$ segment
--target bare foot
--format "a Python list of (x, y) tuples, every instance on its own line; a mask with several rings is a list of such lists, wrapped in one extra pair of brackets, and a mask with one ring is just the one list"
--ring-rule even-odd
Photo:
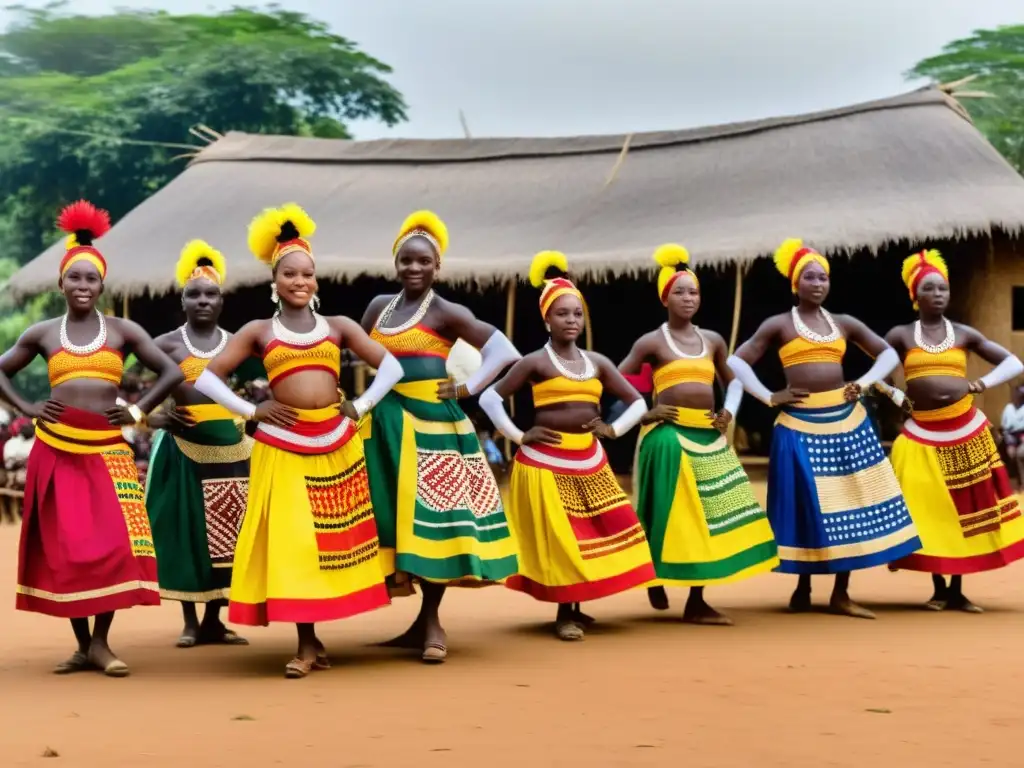
[(811, 591), (805, 590), (799, 588), (792, 594), (789, 606), (789, 612), (802, 613), (812, 611)]
[(127, 677), (130, 672), (128, 666), (115, 655), (107, 644), (93, 640), (88, 653), (88, 661), (106, 675), (112, 677)]
[(829, 608), (830, 612), (834, 614), (864, 619), (876, 619), (875, 614), (856, 603), (848, 596), (848, 595), (832, 596)]
[(984, 613), (984, 609), (971, 602), (967, 597), (962, 594), (950, 595), (950, 597), (945, 606), (945, 610), (954, 610), (968, 613), (977, 614)]
[(663, 611), (668, 610), (670, 606), (666, 591), (664, 587), (658, 586), (656, 587), (648, 587), (647, 592), (649, 602), (652, 608), (659, 611)]
[(684, 622), (698, 625), (713, 626), (732, 626), (733, 622), (730, 618), (722, 614), (709, 605), (702, 599), (695, 599), (691, 598), (687, 603), (684, 611), (683, 618)]

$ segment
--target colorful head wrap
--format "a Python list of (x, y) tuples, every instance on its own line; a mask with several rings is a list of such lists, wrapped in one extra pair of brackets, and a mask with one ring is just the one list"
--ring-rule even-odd
[(902, 279), (907, 288), (915, 310), (919, 308), (917, 298), (918, 288), (922, 280), (930, 274), (938, 274), (948, 283), (949, 279), (948, 268), (938, 250), (923, 250), (908, 257), (904, 261), (902, 267)]
[(667, 298), (676, 280), (681, 276), (685, 275), (691, 278), (699, 290), (699, 281), (695, 273), (685, 266), (689, 263), (689, 253), (683, 246), (676, 244), (666, 244), (659, 247), (653, 255), (653, 260), (662, 267), (658, 275), (658, 293), (662, 303), (667, 305)]
[(203, 240), (193, 240), (183, 248), (176, 266), (176, 277), (179, 287), (184, 288), (189, 281), (197, 279), (207, 279), (219, 286), (223, 284), (226, 276), (226, 263), (222, 254)]
[(413, 237), (422, 237), (430, 243), (434, 250), (440, 265), (449, 243), (449, 237), (446, 225), (436, 214), (428, 210), (420, 210), (408, 216), (403, 223), (393, 244), (393, 258), (396, 258), (402, 246)]
[(65, 207), (60, 213), (57, 220), (58, 227), (69, 235), (66, 242), (66, 252), (60, 263), (59, 272), (62, 278), (73, 264), (86, 261), (94, 265), (100, 274), (101, 279), (105, 279), (107, 268), (106, 260), (93, 245), (94, 241), (110, 230), (110, 220), (108, 212), (97, 208), (86, 200), (80, 200)]
[(829, 263), (826, 258), (813, 249), (804, 246), (803, 241), (798, 239), (786, 239), (775, 252), (774, 259), (778, 271), (790, 280), (792, 292), (796, 294), (798, 281), (801, 273), (810, 263), (818, 263), (824, 270), (827, 276), (830, 272)]
[[(576, 287), (566, 276), (568, 269), (567, 258), (563, 253), (555, 251), (543, 251), (535, 255), (532, 260), (529, 275), (531, 284), (535, 287), (542, 288), (539, 303), (541, 316), (545, 317), (553, 304), (557, 299), (565, 295), (572, 295), (578, 298), (585, 309), (585, 303), (582, 295)], [(551, 277), (547, 276), (554, 273)]]
[(316, 231), (316, 224), (308, 214), (295, 203), (289, 203), (279, 208), (268, 208), (252, 220), (249, 227), (248, 242), (251, 251), (257, 259), (267, 264), (273, 269), (284, 256), (294, 252), (301, 252), (315, 260), (308, 238)]

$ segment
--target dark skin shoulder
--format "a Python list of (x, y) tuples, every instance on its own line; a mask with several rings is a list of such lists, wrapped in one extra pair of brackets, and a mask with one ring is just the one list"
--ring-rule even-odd
[(756, 365), (772, 347), (779, 346), (789, 340), (791, 321), (789, 313), (772, 316), (764, 321), (750, 338), (746, 341), (735, 351), (735, 355), (752, 366)]
[(848, 342), (854, 344), (871, 357), (876, 358), (889, 347), (888, 343), (861, 321), (849, 315), (834, 315), (833, 317)]
[(637, 339), (627, 355), (619, 365), (618, 368), (621, 373), (630, 375), (639, 373), (644, 364), (647, 363), (655, 366), (661, 363), (660, 353), (662, 342), (662, 335), (660, 330), (656, 330), (647, 333)]
[(257, 319), (249, 322), (230, 338), (225, 347), (209, 364), (206, 369), (225, 380), (241, 365), (250, 357), (261, 356), (265, 345), (264, 341), (271, 332), (271, 320), (265, 319)]
[(375, 297), (370, 302), (361, 319), (360, 324), (363, 329), (366, 333), (370, 333), (381, 313), (387, 305), (395, 296), (395, 294), (384, 294)]

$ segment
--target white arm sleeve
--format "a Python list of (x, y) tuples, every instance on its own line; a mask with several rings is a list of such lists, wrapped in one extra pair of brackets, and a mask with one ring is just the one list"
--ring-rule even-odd
[(873, 383), (873, 387), (889, 398), (897, 407), (901, 407), (905, 401), (905, 392), (882, 381)]
[(867, 373), (855, 381), (863, 389), (868, 388), (877, 382), (881, 381), (887, 377), (900, 363), (899, 357), (895, 350), (890, 347), (882, 352), (876, 359), (874, 363)]
[(256, 406), (236, 395), (225, 382), (209, 370), (204, 370), (193, 385), (197, 391), (219, 404), (228, 410), (248, 420), (252, 419), (256, 412)]
[(360, 418), (375, 406), (402, 378), (404, 374), (403, 368), (396, 358), (390, 353), (386, 353), (379, 366), (374, 380), (364, 393), (353, 401), (353, 405)]
[(744, 388), (742, 383), (738, 378), (734, 378), (729, 384), (726, 389), (725, 400), (723, 406), (723, 410), (727, 411), (734, 417), (737, 415), (740, 404), (742, 400)]
[(749, 364), (732, 354), (726, 361), (730, 369), (743, 386), (746, 391), (766, 405), (771, 406), (772, 392), (768, 390), (758, 378)]
[(495, 377), (508, 365), (519, 360), (522, 356), (516, 348), (502, 332), (496, 330), (489, 338), (481, 349), (481, 366), (464, 382), (469, 394), (475, 395), (492, 382)]
[(1024, 365), (1018, 357), (1014, 355), (1009, 355), (991, 371), (980, 379), (987, 390), (1008, 382), (1024, 372)]
[(524, 433), (512, 422), (505, 409), (503, 400), (492, 385), (480, 395), (479, 402), (480, 408), (484, 411), (497, 429), (510, 440), (518, 445), (522, 443)]
[(647, 406), (642, 397), (629, 405), (629, 407), (616, 419), (609, 425), (617, 439), (637, 425), (647, 411)]

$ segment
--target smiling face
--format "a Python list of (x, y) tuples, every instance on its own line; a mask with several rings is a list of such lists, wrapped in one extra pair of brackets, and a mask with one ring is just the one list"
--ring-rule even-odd
[(403, 244), (395, 259), (397, 275), (405, 290), (415, 293), (419, 293), (430, 288), (436, 276), (438, 268), (438, 258), (431, 244), (424, 237), (412, 237)]
[(685, 320), (691, 320), (699, 309), (701, 298), (699, 288), (692, 278), (686, 273), (676, 277), (666, 298), (666, 306), (671, 316)]
[(315, 265), (311, 257), (304, 253), (296, 251), (285, 256), (277, 263), (274, 273), (274, 281), (281, 301), (295, 308), (302, 308), (307, 307), (318, 288), (315, 270)]
[(922, 313), (933, 315), (943, 314), (948, 306), (950, 295), (949, 283), (939, 274), (933, 272), (925, 276), (917, 286), (917, 299), (919, 307)]
[(821, 265), (816, 262), (811, 262), (801, 271), (797, 285), (797, 296), (801, 301), (817, 305), (821, 305), (828, 296), (830, 285), (829, 276)]
[(65, 298), (69, 309), (81, 312), (87, 312), (95, 308), (97, 301), (103, 291), (103, 283), (100, 273), (94, 264), (84, 260), (74, 263), (63, 275), (59, 281), (59, 287)]
[(566, 294), (556, 299), (548, 310), (545, 320), (550, 326), (552, 339), (558, 342), (575, 342), (584, 328), (584, 315), (582, 303), (576, 295)]
[(198, 325), (216, 323), (223, 307), (223, 297), (219, 285), (207, 278), (199, 278), (188, 281), (182, 293), (182, 303), (188, 320), (191, 324)]

